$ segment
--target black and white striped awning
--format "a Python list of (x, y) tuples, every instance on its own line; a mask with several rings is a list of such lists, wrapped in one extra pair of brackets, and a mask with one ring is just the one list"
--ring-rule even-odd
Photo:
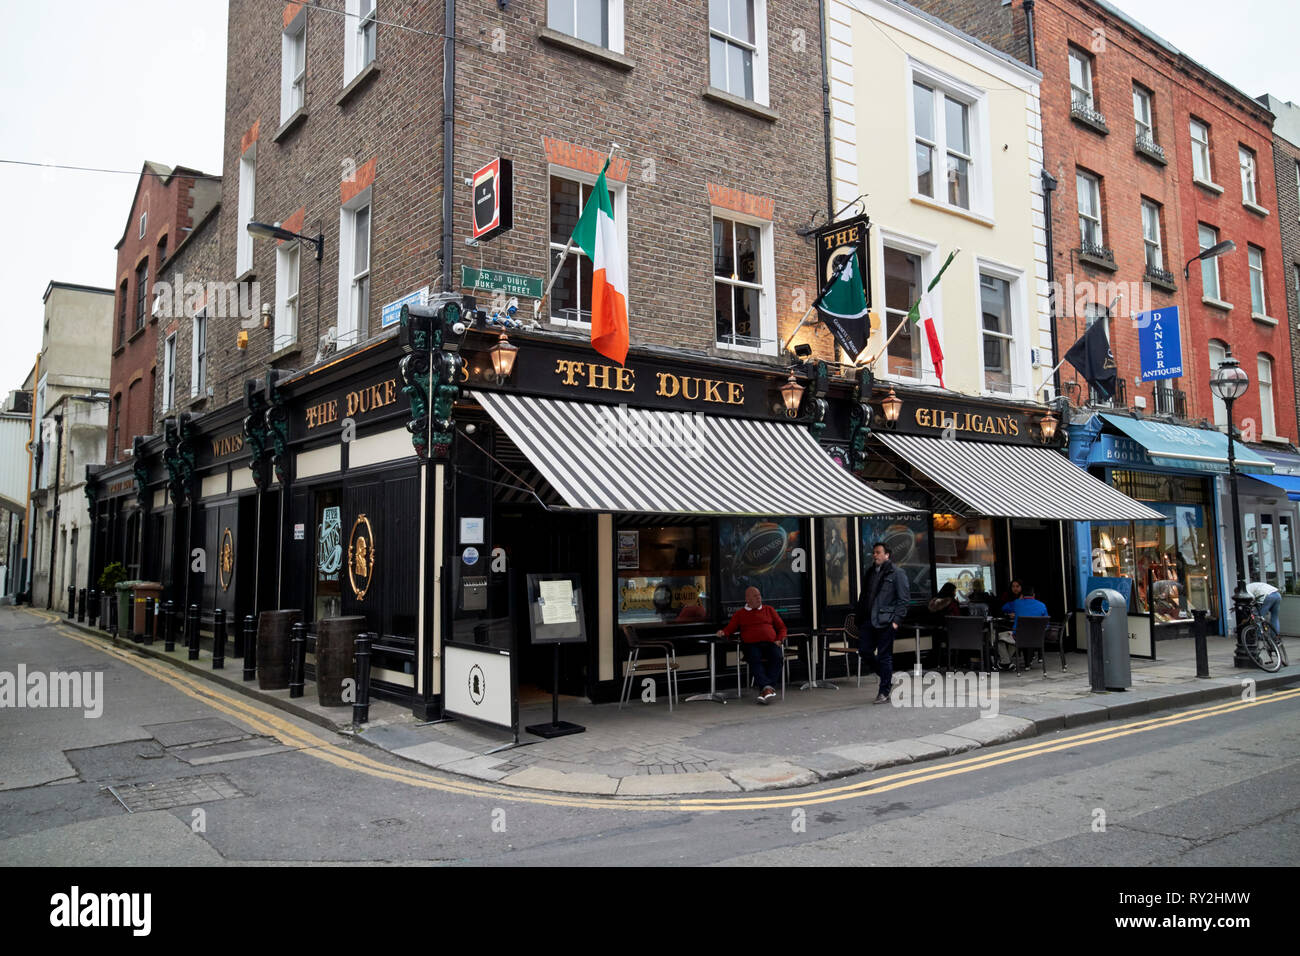
[(975, 513), (996, 517), (1091, 521), (1163, 520), (1163, 516), (1091, 476), (1052, 449), (874, 432), (881, 442), (933, 481), (970, 506)]
[(804, 426), (700, 414), (640, 409), (480, 391), (471, 393), (512, 442), (516, 444), (571, 509), (587, 511), (711, 515), (808, 516), (866, 515), (912, 511), (870, 488), (834, 462)]

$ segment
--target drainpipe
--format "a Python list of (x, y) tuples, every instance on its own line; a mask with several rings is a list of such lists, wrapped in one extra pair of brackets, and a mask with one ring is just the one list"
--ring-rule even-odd
[(57, 535), (59, 515), (59, 488), (61, 477), (62, 442), (63, 434), (62, 430), (63, 420), (63, 415), (55, 415), (54, 420), (57, 429), (56, 446), (55, 471), (51, 492), (54, 501), (50, 535), (50, 566), (48, 588), (47, 610), (53, 608), (54, 583), (57, 548)]
[(1055, 290), (1054, 247), (1052, 216), (1052, 194), (1057, 187), (1057, 181), (1044, 167), (1041, 173), (1045, 227), (1047, 266), (1047, 280), (1049, 287), (1049, 319), (1051, 332), (1054, 396), (1060, 397), (1061, 392), (1061, 383), (1057, 317), (1057, 304)]
[(1029, 66), (1036, 69), (1036, 56), (1034, 22), (1033, 12), (1035, 4), (1035, 0), (1023, 0), (1023, 8), (1025, 12), (1027, 32)]
[(442, 261), (442, 291), (453, 292), (452, 277), (454, 194), (454, 165), (455, 25), (455, 0), (444, 0), (444, 49), (442, 148), (443, 177), (441, 257)]
[(832, 159), (831, 116), (828, 55), (827, 50), (827, 38), (825, 0), (819, 0), (819, 18), (821, 49), (823, 89), (822, 93), (824, 126), (824, 142), (828, 222), (835, 216), (834, 185)]

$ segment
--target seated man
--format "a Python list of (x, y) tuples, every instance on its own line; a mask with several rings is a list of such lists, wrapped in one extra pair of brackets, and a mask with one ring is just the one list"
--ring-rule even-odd
[[(1022, 596), (1005, 604), (1001, 612), (1014, 618), (1011, 631), (999, 631), (997, 637), (997, 647), (1000, 665), (1005, 669), (1011, 665), (1011, 656), (1015, 646), (1014, 635), (1016, 622), (1020, 616), (1033, 617), (1046, 617), (1050, 615), (1045, 604), (1036, 599), (1034, 589), (1030, 586), (1022, 586)], [(1026, 660), (1026, 665), (1032, 662)]]
[(763, 604), (759, 589), (752, 586), (745, 590), (746, 606), (734, 613), (725, 627), (717, 632), (718, 637), (729, 636), (739, 630), (745, 655), (756, 684), (760, 688), (757, 703), (766, 704), (776, 697), (775, 684), (780, 681), (784, 655), (782, 645), (787, 633), (787, 627), (774, 609)]

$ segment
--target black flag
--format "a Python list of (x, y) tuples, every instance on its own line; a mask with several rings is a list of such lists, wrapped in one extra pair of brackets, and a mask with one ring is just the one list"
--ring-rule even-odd
[(1116, 393), (1116, 365), (1107, 336), (1105, 319), (1099, 319), (1092, 324), (1081, 338), (1070, 348), (1065, 357), (1087, 381), (1092, 389), (1108, 400)]

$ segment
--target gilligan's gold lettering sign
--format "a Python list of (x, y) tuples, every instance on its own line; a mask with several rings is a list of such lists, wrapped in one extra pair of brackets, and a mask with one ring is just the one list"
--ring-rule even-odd
[[(706, 402), (724, 405), (744, 405), (744, 383), (660, 371), (653, 373), (655, 384), (654, 395), (659, 398), (691, 402)], [(560, 359), (556, 362), (555, 372), (563, 386), (633, 394), (636, 390), (636, 372), (632, 369), (599, 363)]]
[(376, 563), (376, 551), (373, 533), (370, 522), (365, 514), (360, 514), (354, 522), (349, 541), (347, 565), (350, 584), (357, 601), (363, 601), (372, 581)]
[(942, 431), (971, 432), (993, 436), (1006, 436), (1015, 437), (1020, 435), (1021, 429), (1017, 416), (1009, 414), (995, 415), (969, 411), (950, 411), (934, 408), (918, 408), (915, 412), (915, 423), (924, 428), (931, 428)]
[(213, 437), (211, 440), (214, 459), (234, 454), (242, 450), (244, 446), (244, 437), (242, 432), (233, 432), (225, 435)]
[(399, 390), (396, 378), (386, 380), (349, 391), (340, 398), (333, 398), (308, 406), (304, 412), (306, 429), (310, 430), (336, 422), (343, 418), (357, 418), (394, 404), (398, 401)]

